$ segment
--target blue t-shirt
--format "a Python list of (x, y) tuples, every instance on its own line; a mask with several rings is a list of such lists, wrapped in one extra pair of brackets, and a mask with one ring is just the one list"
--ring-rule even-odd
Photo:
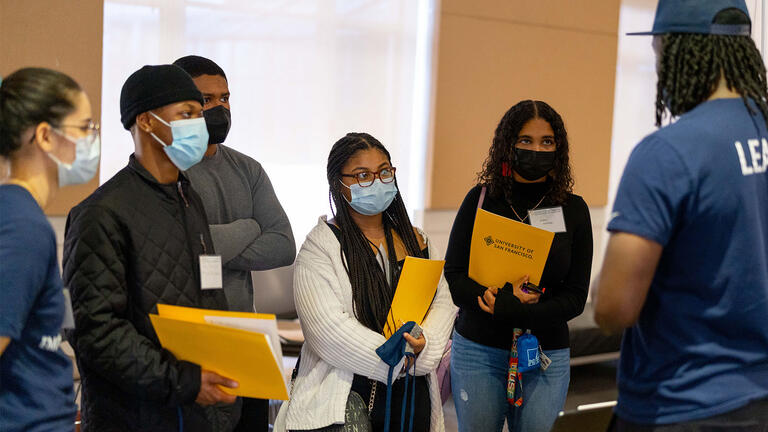
[(76, 413), (71, 360), (58, 348), (61, 340), (60, 332), (65, 313), (64, 296), (59, 272), (54, 231), (41, 209), (27, 190), (15, 185), (0, 186), (0, 336), (10, 337), (11, 341), (0, 357), (0, 431), (30, 431), (73, 430)]
[(618, 376), (619, 396), (616, 412), (621, 418), (641, 424), (667, 424), (709, 417), (737, 409), (756, 399), (768, 397), (768, 176), (768, 133), (762, 115), (750, 115), (741, 99), (718, 99), (703, 103), (680, 117), (678, 121), (646, 137), (632, 152), (619, 187), (609, 230), (639, 235), (663, 245), (663, 251), (638, 322), (624, 333)]

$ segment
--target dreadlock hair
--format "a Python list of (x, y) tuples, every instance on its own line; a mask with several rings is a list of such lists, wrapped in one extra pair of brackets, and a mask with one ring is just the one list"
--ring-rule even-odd
[(560, 205), (564, 204), (574, 185), (569, 160), (569, 147), (567, 133), (561, 116), (549, 105), (542, 101), (524, 100), (511, 107), (503, 116), (496, 129), (488, 156), (483, 165), (483, 170), (478, 173), (478, 184), (488, 187), (489, 195), (503, 197), (507, 202), (511, 202), (515, 180), (510, 170), (515, 166), (516, 156), (514, 149), (521, 130), (527, 122), (535, 118), (540, 118), (546, 121), (553, 129), (556, 148), (555, 155), (554, 167), (550, 174), (553, 180), (551, 188), (547, 194), (546, 200), (549, 205)]
[[(752, 106), (748, 103), (748, 99), (753, 99), (768, 125), (768, 92), (766, 88), (766, 70), (759, 52), (750, 36), (718, 35), (679, 33), (671, 33), (661, 36), (661, 47), (657, 70), (656, 126), (661, 126), (663, 118), (667, 110), (672, 117), (676, 117), (692, 109), (709, 98), (717, 88), (721, 78), (724, 78), (729, 89), (740, 94), (749, 112), (755, 114)], [(716, 24), (750, 24), (749, 17), (737, 8), (729, 8), (718, 13), (712, 22)]]
[(384, 328), (399, 276), (396, 272), (397, 266), (392, 230), (402, 239), (408, 256), (422, 257), (421, 251), (399, 190), (394, 200), (384, 212), (382, 217), (387, 247), (387, 255), (389, 262), (389, 283), (371, 247), (371, 243), (365, 236), (351, 217), (348, 203), (342, 193), (342, 170), (347, 161), (359, 151), (373, 149), (381, 151), (391, 163), (391, 155), (377, 139), (366, 133), (349, 133), (334, 144), (329, 155), (327, 165), (327, 177), (329, 184), (329, 199), (335, 220), (340, 230), (341, 257), (350, 280), (352, 291), (355, 316), (367, 328), (380, 333)]

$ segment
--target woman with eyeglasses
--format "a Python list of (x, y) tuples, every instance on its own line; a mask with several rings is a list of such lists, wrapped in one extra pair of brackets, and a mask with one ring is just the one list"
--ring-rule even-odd
[[(549, 105), (543, 101), (524, 100), (510, 108), (498, 123), (491, 147), (476, 186), (468, 192), (457, 214), (451, 232), (446, 256), (445, 275), (454, 301), (459, 307), (451, 354), (451, 381), (460, 432), (501, 431), (506, 420), (510, 432), (550, 430), (564, 405), (570, 377), (570, 359), (568, 321), (582, 313), (587, 297), (592, 258), (592, 230), (588, 207), (581, 197), (572, 193), (573, 182), (569, 160), (569, 143), (562, 117)], [(468, 276), (470, 249), (476, 213), (480, 208), (515, 221), (554, 231), (554, 239), (540, 281), (540, 294), (525, 286), (526, 279), (508, 282), (504, 287), (483, 286)], [(511, 360), (520, 360), (519, 352), (512, 350), (517, 334), (528, 330), (538, 339), (538, 356), (534, 344), (532, 359), (540, 356), (541, 366), (522, 374), (522, 383), (516, 373), (510, 377)], [(546, 209), (550, 219), (546, 226), (533, 219), (533, 211)]]
[[(383, 430), (386, 404), (388, 366), (375, 352), (386, 340), (382, 333), (405, 257), (439, 258), (423, 231), (412, 226), (396, 181), (396, 169), (391, 162), (390, 154), (378, 140), (366, 133), (350, 133), (335, 143), (328, 158), (327, 173), (331, 208), (335, 210), (333, 219), (322, 218), (309, 234), (296, 259), (294, 279), (295, 301), (305, 339), (290, 399), (281, 411), (275, 430), (365, 431), (369, 420), (373, 431)], [(441, 278), (436, 295), (423, 326), (423, 336), (415, 338), (406, 333), (404, 337), (417, 355), (415, 366), (415, 408), (406, 407), (405, 419), (414, 418), (414, 432), (444, 431), (442, 407), (435, 371), (443, 355), (455, 314), (446, 282)], [(391, 432), (399, 431), (405, 379), (398, 379), (392, 383)], [(394, 378), (409, 366), (402, 361), (394, 370)]]
[(7, 163), (9, 176), (0, 183), (0, 414), (0, 430), (8, 432), (27, 430), (73, 430), (76, 413), (71, 361), (59, 348), (62, 327), (67, 321), (72, 322), (71, 309), (65, 296), (60, 277), (55, 234), (43, 211), (60, 187), (87, 182), (94, 176), (98, 168), (100, 150), (98, 126), (93, 120), (91, 105), (87, 96), (76, 82), (66, 75), (49, 69), (27, 68), (16, 71), (0, 82), (0, 155)]

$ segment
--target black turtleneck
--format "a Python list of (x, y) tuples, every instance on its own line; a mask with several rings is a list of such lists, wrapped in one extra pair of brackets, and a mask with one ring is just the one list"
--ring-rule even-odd
[[(570, 194), (562, 205), (567, 233), (556, 233), (542, 276), (540, 285), (547, 289), (537, 304), (522, 304), (510, 290), (500, 290), (496, 300), (494, 316), (479, 308), (477, 297), (483, 295), (486, 288), (468, 277), (471, 238), (481, 187), (477, 186), (469, 191), (458, 212), (452, 228), (446, 255), (445, 276), (449, 284), (454, 303), (460, 308), (455, 328), (462, 336), (483, 345), (505, 349), (510, 349), (512, 341), (512, 330), (516, 327), (532, 330), (544, 350), (570, 347), (567, 321), (582, 313), (588, 292), (593, 250), (591, 222), (588, 207), (581, 197)], [(552, 185), (549, 181), (545, 183), (515, 183), (510, 203), (502, 196), (492, 196), (487, 192), (482, 209), (518, 221), (512, 209), (523, 219), (544, 196)], [(554, 207), (552, 203), (546, 200), (538, 208)]]

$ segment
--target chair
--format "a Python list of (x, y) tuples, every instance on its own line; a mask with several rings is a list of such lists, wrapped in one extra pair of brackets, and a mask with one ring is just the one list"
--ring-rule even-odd
[(285, 356), (298, 356), (304, 340), (299, 323), (293, 296), (293, 265), (265, 271), (252, 271), (252, 276), (254, 296), (254, 310), (259, 313), (267, 313), (276, 315), (278, 328), (281, 340), (281, 347)]
[[(254, 299), (254, 310), (259, 313), (266, 313), (275, 314), (278, 319), (278, 332), (280, 336), (284, 362), (292, 363), (286, 370), (288, 380), (295, 363), (295, 358), (299, 354), (303, 341), (296, 311), (293, 294), (293, 265), (264, 271), (253, 271), (252, 276)], [(270, 400), (269, 405), (269, 421), (271, 429), (282, 401)]]
[(253, 285), (253, 303), (255, 311), (259, 313), (266, 313), (275, 314), (278, 319), (293, 319), (297, 318), (296, 310), (293, 295), (293, 265), (263, 271), (255, 271), (251, 272)]

